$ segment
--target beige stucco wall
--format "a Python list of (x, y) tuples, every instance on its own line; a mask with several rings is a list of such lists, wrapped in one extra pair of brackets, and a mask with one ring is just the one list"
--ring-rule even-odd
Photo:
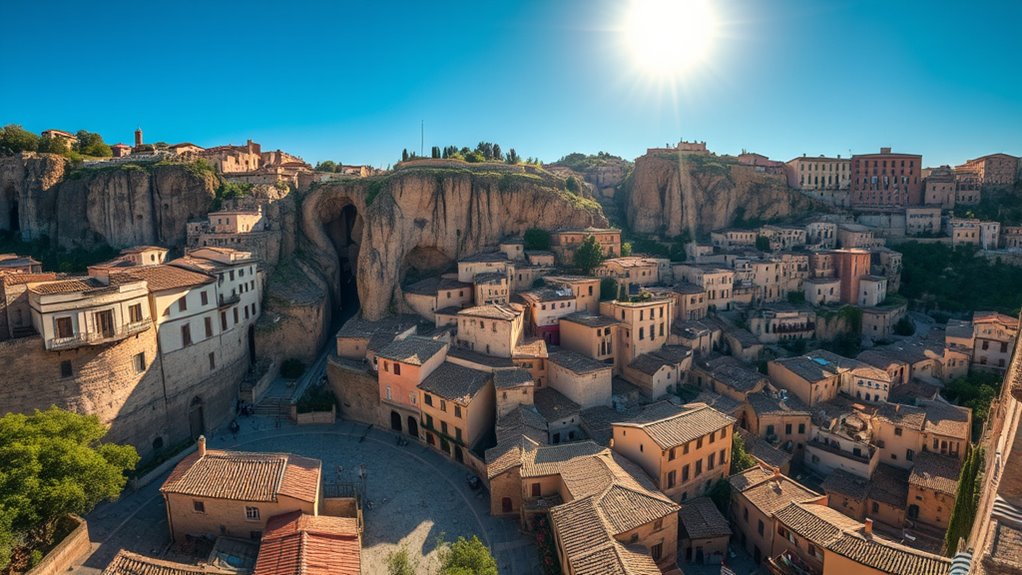
[[(726, 477), (731, 457), (731, 425), (716, 430), (688, 443), (688, 454), (684, 445), (674, 446), (674, 460), (671, 459), (671, 449), (662, 450), (641, 428), (613, 425), (612, 430), (614, 450), (642, 467), (664, 493), (676, 501), (681, 501), (684, 493), (686, 499), (704, 495), (707, 488), (719, 479)], [(673, 470), (676, 480), (675, 486), (668, 488), (668, 476)], [(709, 458), (712, 453), (714, 461), (713, 469), (709, 469)], [(701, 462), (701, 472), (696, 476), (696, 462)], [(684, 469), (688, 466), (688, 479), (684, 480)], [(725, 460), (721, 464), (721, 451)]]
[(548, 362), (548, 379), (547, 384), (584, 408), (602, 405), (609, 406), (611, 401), (612, 391), (612, 369), (609, 365), (604, 369), (589, 373), (579, 374), (552, 362)]
[[(276, 501), (249, 502), (191, 496), (177, 493), (165, 493), (164, 496), (172, 538), (176, 543), (184, 542), (187, 535), (208, 535), (214, 538), (221, 535), (249, 539), (253, 532), (262, 533), (268, 519), (276, 515), (297, 511), (313, 515), (317, 514), (318, 508), (317, 502), (300, 501), (291, 497), (278, 494)], [(259, 520), (246, 520), (246, 506), (253, 506), (259, 508)], [(203, 501), (205, 512), (195, 512), (193, 501)]]

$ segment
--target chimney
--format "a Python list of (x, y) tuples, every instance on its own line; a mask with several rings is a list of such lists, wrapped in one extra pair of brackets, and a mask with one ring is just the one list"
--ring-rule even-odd
[(773, 466), (773, 478), (779, 480), (781, 476), (780, 468), (775, 466), (774, 468)]
[(864, 533), (867, 538), (872, 538), (873, 530), (873, 520), (867, 517), (864, 522), (864, 528), (863, 526)]
[(198, 454), (200, 458), (205, 457), (207, 451), (206, 448), (206, 439), (204, 435), (200, 435), (197, 440), (197, 448)]

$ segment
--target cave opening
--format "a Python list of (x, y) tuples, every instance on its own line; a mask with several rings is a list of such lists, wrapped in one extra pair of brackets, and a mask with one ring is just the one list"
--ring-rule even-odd
[(0, 219), (0, 226), (4, 226), (8, 231), (16, 233), (20, 231), (20, 224), (18, 200), (18, 196), (16, 191), (13, 186), (8, 185), (4, 191), (2, 197), (3, 201), (1, 207), (6, 207), (6, 221)]
[(364, 226), (364, 221), (354, 205), (349, 203), (342, 208), (336, 217), (326, 222), (325, 230), (335, 250), (338, 259), (340, 300), (337, 304), (335, 322), (338, 326), (358, 312), (360, 306), (355, 275)]

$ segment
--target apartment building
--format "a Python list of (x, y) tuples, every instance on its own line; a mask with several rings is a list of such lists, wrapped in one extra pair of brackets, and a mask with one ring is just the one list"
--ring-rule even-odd
[(419, 439), (420, 401), (419, 385), (446, 361), (448, 344), (440, 341), (418, 336), (410, 336), (405, 338), (391, 342), (377, 353), (379, 397), (381, 402), (379, 417), (380, 424), (398, 432), (403, 431)]
[(618, 373), (639, 355), (655, 351), (668, 342), (674, 314), (673, 308), (674, 302), (673, 298), (665, 296), (639, 297), (634, 300), (615, 300), (600, 302), (601, 314), (614, 319), (623, 324), (618, 330), (617, 345), (615, 351), (615, 369)]
[(560, 319), (576, 312), (576, 298), (572, 289), (564, 287), (543, 287), (522, 292), (516, 295), (524, 304), (527, 314), (528, 331), (531, 335), (543, 338), (548, 344), (555, 345), (560, 344)]
[(725, 311), (730, 310), (733, 297), (732, 291), (735, 283), (735, 274), (734, 270), (710, 264), (675, 264), (673, 268), (675, 278), (679, 278), (683, 281), (700, 287), (706, 295), (706, 307), (712, 311)]
[(496, 406), (495, 375), (448, 362), (443, 362), (418, 383), (419, 407), (421, 414), (422, 436), (427, 444), (460, 464), (465, 462), (466, 450), (474, 450), (494, 427)]
[(602, 280), (597, 277), (562, 275), (549, 275), (544, 277), (544, 281), (547, 285), (556, 289), (570, 289), (575, 297), (575, 306), (577, 311), (593, 314), (599, 313), (599, 304), (601, 297), (600, 285)]
[(851, 162), (848, 158), (819, 156), (811, 157), (804, 155), (788, 161), (785, 165), (785, 173), (787, 177), (789, 187), (796, 189), (807, 191), (836, 190), (848, 190), (851, 182), (850, 171)]
[(582, 229), (562, 229), (551, 232), (551, 249), (562, 262), (569, 263), (573, 261), (574, 253), (587, 237), (593, 236), (601, 248), (603, 256), (611, 258), (621, 255), (621, 230), (613, 228), (600, 228), (590, 227)]
[(862, 208), (878, 208), (901, 207), (922, 204), (922, 188), (920, 175), (922, 156), (914, 154), (892, 153), (891, 148), (884, 147), (878, 154), (861, 154), (853, 155), (851, 161), (851, 174), (850, 197), (852, 206)]
[(454, 344), (458, 347), (495, 357), (510, 358), (516, 347), (522, 339), (525, 327), (524, 319), (525, 315), (523, 306), (513, 303), (507, 305), (499, 304), (482, 305), (464, 309), (457, 313), (457, 333)]
[(967, 172), (975, 174), (982, 186), (1010, 186), (1015, 184), (1018, 178), (1019, 164), (1019, 158), (1003, 153), (996, 153), (970, 160), (954, 169), (959, 172)]
[(612, 424), (612, 446), (614, 450), (640, 466), (653, 480), (659, 490), (675, 501), (680, 502), (706, 494), (715, 482), (727, 477), (731, 456), (731, 436), (735, 419), (704, 404), (689, 404), (680, 411), (673, 405), (666, 404), (663, 410), (650, 410), (638, 420)]

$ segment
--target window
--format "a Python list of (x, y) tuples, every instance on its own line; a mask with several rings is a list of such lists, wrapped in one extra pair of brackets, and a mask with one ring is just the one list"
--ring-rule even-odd
[(246, 505), (245, 510), (246, 520), (258, 520), (260, 517), (259, 507), (247, 506)]
[(208, 295), (207, 291), (204, 290), (200, 292), (200, 297), (201, 305), (206, 306), (204, 305), (208, 305)]
[(703, 441), (702, 437), (699, 437), (696, 442), (696, 449), (698, 449), (702, 448), (703, 442)]
[(695, 462), (695, 469), (694, 476), (697, 477), (702, 474), (702, 461), (701, 459)]
[(804, 434), (805, 432), (805, 425), (804, 423), (800, 423), (798, 426), (798, 433), (800, 434)]
[(142, 310), (141, 304), (133, 304), (129, 306), (129, 321), (132, 323), (140, 322), (143, 321)]
[(447, 422), (445, 421), (441, 421), (441, 432), (445, 435), (449, 435), (448, 426)]
[(672, 470), (667, 475), (666, 488), (669, 489), (674, 487), (676, 483), (676, 471)]
[(208, 355), (209, 367), (211, 371), (216, 369), (215, 356), (215, 352), (210, 352)]
[(424, 394), (424, 403), (429, 406), (433, 406), (432, 396), (429, 394)]
[(690, 466), (687, 464), (683, 466), (682, 471), (682, 482), (686, 482), (689, 478), (689, 474)]
[(715, 432), (711, 432), (709, 435), (709, 442), (710, 444), (714, 443), (715, 439)]
[(394, 375), (400, 375), (401, 370), (401, 366), (400, 364), (395, 362), (393, 365), (394, 367)]
[(791, 435), (792, 433), (792, 424), (788, 423), (789, 424), (785, 424), (785, 434), (787, 435)]
[(446, 401), (442, 399), (441, 399), (440, 404), (440, 410), (446, 412)]
[(239, 315), (238, 308), (234, 306), (233, 311), (233, 316), (234, 322), (235, 324), (239, 323)]
[(662, 542), (656, 544), (651, 547), (651, 555), (654, 561), (656, 562), (660, 561), (662, 554), (662, 549), (663, 545)]
[(896, 427), (895, 430), (895, 435), (898, 436), (902, 436), (903, 430), (902, 432), (902, 428), (898, 427)]
[(178, 300), (178, 305), (179, 311), (183, 311), (181, 312), (187, 311), (187, 302), (186, 295)]
[(199, 513), (205, 513), (204, 503), (203, 501), (193, 500), (193, 511)]
[(392, 399), (392, 391), (391, 386), (387, 385), (385, 391), (387, 401)]
[(461, 428), (457, 427), (455, 427), (455, 437), (458, 442), (463, 442), (462, 437), (462, 432)]
[(758, 521), (757, 530), (758, 534), (762, 536), (764, 533), (765, 529), (764, 522), (761, 520)]
[(61, 317), (55, 319), (56, 337), (61, 338), (73, 337), (72, 317)]
[(213, 331), (212, 320), (209, 316), (204, 319), (205, 334), (207, 338), (212, 337), (213, 335)]
[(686, 442), (683, 447), (683, 454), (688, 454), (689, 452), (689, 450), (690, 442)]
[(185, 346), (191, 345), (192, 341), (190, 329), (190, 325), (186, 324), (181, 326), (181, 333), (182, 345)]
[(222, 331), (226, 331), (228, 327), (227, 324), (227, 317), (226, 312), (221, 312), (220, 315), (221, 323), (221, 327)]
[(462, 417), (461, 411), (461, 407), (455, 404), (454, 409), (454, 413), (455, 417), (460, 418)]
[(541, 488), (540, 483), (533, 483), (531, 487), (531, 493), (533, 497), (539, 497), (541, 494)]
[(716, 455), (715, 453), (711, 453), (708, 457), (707, 462), (707, 470), (713, 470), (715, 466), (715, 461)]
[(911, 461), (915, 460), (914, 459), (914, 450), (910, 449), (906, 449), (906, 460)]
[(73, 372), (72, 363), (69, 359), (61, 362), (60, 367), (61, 378), (68, 378), (73, 376)]
[(676, 455), (676, 448), (672, 447), (669, 451), (668, 457), (669, 461), (673, 461), (675, 459)]
[(146, 368), (146, 363), (145, 356), (144, 352), (136, 354), (133, 358), (133, 362), (136, 373), (142, 373)]
[(879, 504), (876, 502), (872, 502), (872, 507), (871, 505), (872, 513), (879, 513)]

